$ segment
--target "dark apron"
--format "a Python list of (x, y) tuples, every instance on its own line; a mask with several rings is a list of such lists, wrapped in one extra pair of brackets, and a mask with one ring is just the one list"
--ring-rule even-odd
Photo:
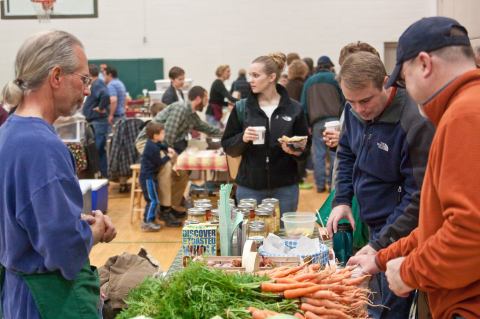
[[(25, 281), (33, 298), (42, 319), (99, 319), (99, 282), (97, 270), (87, 261), (75, 279), (70, 281), (65, 279), (59, 271), (37, 274), (19, 274)], [(0, 296), (3, 289), (3, 283), (5, 274), (5, 270), (0, 264)], [(0, 303), (0, 315), (3, 314)]]

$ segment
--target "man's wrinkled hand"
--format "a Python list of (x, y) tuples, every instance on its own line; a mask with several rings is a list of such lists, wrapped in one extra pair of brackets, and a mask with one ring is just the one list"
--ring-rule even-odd
[(349, 259), (347, 263), (347, 265), (357, 265), (361, 267), (363, 273), (374, 274), (380, 272), (380, 270), (375, 261), (376, 255), (369, 254), (365, 254), (359, 255), (357, 254)]
[(400, 297), (407, 297), (408, 295), (413, 289), (406, 284), (401, 277), (400, 273), (400, 269), (406, 257), (400, 257), (390, 260), (386, 265), (387, 269), (385, 274), (389, 285), (390, 290)]
[(377, 252), (371, 245), (367, 244), (359, 250), (356, 254), (356, 256), (359, 255), (376, 255)]
[(115, 238), (117, 233), (116, 229), (111, 220), (109, 216), (105, 215), (102, 216), (104, 216), (105, 232), (103, 235), (101, 242), (103, 242), (107, 243), (111, 241)]

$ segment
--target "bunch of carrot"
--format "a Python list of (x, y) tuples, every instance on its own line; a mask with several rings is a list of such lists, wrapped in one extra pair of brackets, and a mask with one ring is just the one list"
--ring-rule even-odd
[[(359, 285), (369, 278), (369, 274), (352, 279), (352, 272), (355, 267), (348, 267), (341, 269), (320, 269), (320, 265), (316, 264), (303, 264), (303, 265), (292, 267), (280, 267), (272, 270), (264, 274), (271, 278), (271, 281), (261, 283), (261, 292), (279, 293), (283, 298), (290, 299), (300, 298), (301, 303), (300, 308), (305, 314), (296, 313), (297, 318), (315, 319), (322, 318), (337, 318), (341, 319), (354, 318), (367, 318), (366, 306), (369, 304), (369, 290), (365, 288), (360, 288)], [(260, 319), (267, 318), (273, 314), (263, 313), (257, 314), (256, 311), (251, 311), (253, 319)], [(263, 310), (256, 309), (258, 312)]]

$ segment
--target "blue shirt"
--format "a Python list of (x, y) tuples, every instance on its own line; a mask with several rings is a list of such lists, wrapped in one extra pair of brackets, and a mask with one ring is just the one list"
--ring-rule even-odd
[(157, 175), (160, 169), (166, 162), (170, 160), (170, 157), (167, 155), (162, 156), (161, 151), (168, 152), (168, 147), (164, 144), (160, 142), (156, 143), (150, 139), (147, 139), (144, 151), (142, 155), (141, 162), (141, 166), (140, 179), (146, 179), (150, 178), (157, 179)]
[[(102, 121), (107, 122), (110, 101), (109, 98), (108, 90), (104, 82), (100, 79), (96, 79), (92, 84), (90, 89), (91, 93), (86, 99), (82, 109), (82, 113), (86, 118), (87, 122), (96, 121)], [(99, 112), (92, 109), (97, 108), (106, 112)]]
[(114, 78), (107, 85), (109, 97), (113, 97), (113, 96), (117, 97), (117, 107), (114, 116), (123, 116), (125, 113), (126, 90), (125, 85), (118, 78)]
[(58, 270), (68, 280), (74, 279), (87, 260), (93, 243), (92, 235), (89, 225), (80, 219), (83, 204), (82, 195), (76, 175), (73, 157), (56, 134), (53, 127), (40, 118), (26, 117), (12, 115), (0, 129), (0, 162), (2, 166), (0, 173), (0, 263), (6, 268), (6, 272), (2, 300), (4, 318), (39, 319), (39, 313), (26, 284), (16, 272), (29, 273), (40, 273)]

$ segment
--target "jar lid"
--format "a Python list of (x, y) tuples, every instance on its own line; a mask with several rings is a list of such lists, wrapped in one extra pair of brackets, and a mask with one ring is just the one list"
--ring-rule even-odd
[(187, 220), (184, 222), (185, 226), (188, 225), (200, 224), (200, 222), (196, 220)]
[(240, 202), (240, 204), (245, 203), (252, 203), (255, 207), (257, 204), (257, 200), (253, 198), (244, 198), (246, 199), (241, 199)]
[(260, 216), (271, 216), (273, 215), (273, 211), (270, 209), (264, 208), (260, 208), (260, 207), (255, 210), (255, 215)]
[(196, 203), (195, 202), (194, 207), (206, 209), (204, 210), (211, 210), (213, 206), (211, 205), (213, 204), (207, 203)]
[(273, 212), (275, 210), (275, 206), (274, 205), (269, 203), (264, 203), (266, 204), (261, 204), (256, 208), (261, 208), (269, 210)]
[(209, 199), (198, 199), (193, 201), (195, 207), (196, 204), (202, 203), (211, 204), (211, 200)]
[(277, 204), (279, 203), (279, 200), (275, 198), (265, 198), (262, 200), (262, 204), (266, 203)]
[(255, 206), (251, 203), (245, 202), (244, 203), (240, 203), (237, 207), (240, 209), (246, 209), (251, 210), (249, 209), (254, 209)]
[(249, 229), (253, 231), (264, 231), (265, 227), (265, 226), (264, 222), (259, 221), (255, 221), (251, 223), (249, 223)]
[(188, 215), (197, 216), (206, 215), (206, 212), (204, 208), (200, 207), (193, 207), (188, 209)]

